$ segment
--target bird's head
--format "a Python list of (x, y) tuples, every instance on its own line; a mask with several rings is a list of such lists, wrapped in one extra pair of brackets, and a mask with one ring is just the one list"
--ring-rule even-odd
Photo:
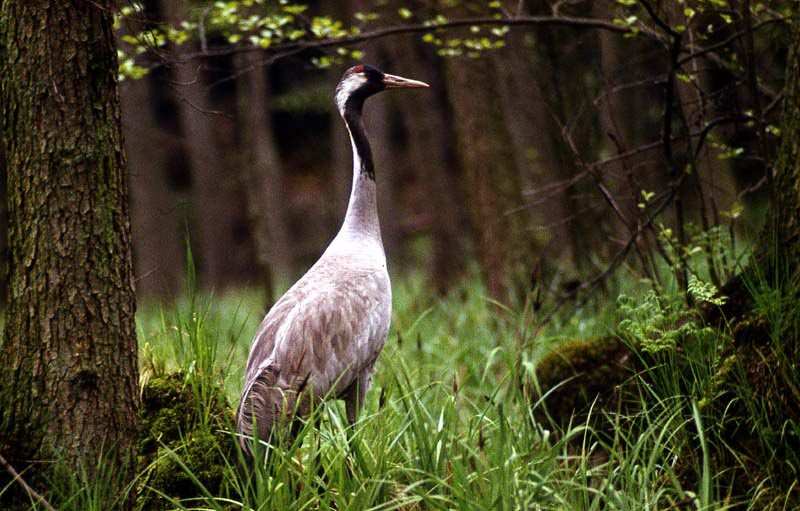
[(360, 108), (366, 98), (384, 90), (392, 88), (410, 88), (429, 87), (427, 83), (385, 73), (370, 65), (358, 65), (348, 69), (344, 74), (336, 90), (335, 101), (339, 111), (343, 116), (348, 104)]

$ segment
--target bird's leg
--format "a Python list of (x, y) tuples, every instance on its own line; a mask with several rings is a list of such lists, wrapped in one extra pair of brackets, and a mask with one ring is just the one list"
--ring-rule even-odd
[(358, 443), (354, 441), (356, 421), (365, 401), (365, 396), (371, 380), (371, 372), (362, 372), (353, 382), (346, 391), (344, 397), (347, 419), (350, 426), (347, 430), (347, 441), (348, 455), (345, 459), (345, 468), (350, 477), (355, 478), (355, 472), (354, 465), (361, 457), (358, 451)]
[[(316, 444), (315, 449), (310, 457), (313, 461), (310, 465), (302, 464), (305, 470), (310, 470), (315, 465), (317, 466), (316, 475), (322, 483), (314, 485), (319, 496), (323, 495), (330, 484), (330, 480), (325, 469), (322, 459), (321, 424), (323, 417), (323, 407), (321, 402), (315, 403), (310, 400), (314, 398), (309, 398), (309, 404), (293, 417), (291, 424), (290, 438), (289, 445), (294, 445), (305, 427), (312, 428), (305, 433), (314, 435)], [(302, 494), (303, 484), (301, 480), (296, 487), (295, 492), (298, 497)], [(297, 450), (295, 454), (298, 460), (302, 460), (300, 449), (302, 441), (296, 446)], [(313, 423), (308, 425), (308, 420)]]
[(371, 377), (368, 373), (363, 373), (356, 378), (347, 390), (345, 394), (346, 416), (351, 428), (354, 429), (355, 423), (362, 408), (365, 400), (366, 393), (370, 383)]
[(317, 475), (322, 483), (318, 486), (317, 491), (318, 495), (322, 496), (331, 483), (331, 479), (328, 475), (323, 462), (322, 455), (321, 427), (322, 419), (322, 410), (318, 410), (314, 415), (314, 420), (316, 439), (315, 461), (317, 464)]

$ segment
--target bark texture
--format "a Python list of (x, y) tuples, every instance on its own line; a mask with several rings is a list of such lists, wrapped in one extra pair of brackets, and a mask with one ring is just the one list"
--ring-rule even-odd
[[(96, 475), (100, 456), (118, 464), (132, 463), (138, 420), (138, 406), (134, 294), (131, 255), (131, 240), (117, 82), (117, 61), (110, 1), (4, 0), (0, 6), (0, 86), (8, 164), (10, 264), (9, 300), (0, 364), (0, 451), (20, 472), (32, 463), (27, 479), (61, 456), (76, 475), (82, 466), (90, 479)], [(124, 477), (116, 480), (121, 486), (127, 483)]]

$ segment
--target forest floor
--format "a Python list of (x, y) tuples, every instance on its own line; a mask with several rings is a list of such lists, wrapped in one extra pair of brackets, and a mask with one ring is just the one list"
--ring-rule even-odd
[[(423, 275), (413, 274), (394, 278), (394, 310), (391, 331), (362, 414), (354, 428), (347, 426), (342, 403), (330, 402), (316, 409), (291, 446), (271, 450), (248, 471), (241, 470), (243, 458), (230, 431), (250, 341), (263, 315), (260, 293), (243, 290), (217, 295), (193, 294), (168, 307), (152, 304), (139, 307), (138, 317), (143, 401), (139, 472), (135, 482), (139, 509), (282, 510), (306, 509), (401, 510), (641, 510), (798, 509), (800, 497), (797, 481), (800, 468), (798, 404), (800, 379), (790, 362), (797, 359), (796, 333), (800, 322), (796, 300), (763, 283), (751, 286), (756, 305), (754, 315), (710, 326), (675, 293), (656, 292), (639, 282), (630, 282), (582, 304), (570, 304), (541, 324), (544, 313), (529, 306), (507, 308), (485, 297), (476, 277), (442, 298), (431, 295)], [(58, 509), (96, 510), (104, 488), (84, 488), (78, 480), (55, 491)], [(694, 281), (694, 297), (712, 307), (719, 298), (712, 286)]]

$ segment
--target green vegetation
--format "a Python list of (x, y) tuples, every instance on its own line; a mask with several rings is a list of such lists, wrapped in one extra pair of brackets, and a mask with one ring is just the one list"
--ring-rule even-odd
[[(168, 308), (142, 307), (139, 316), (143, 395), (140, 471), (135, 482), (139, 509), (351, 509), (540, 509), (544, 510), (739, 509), (797, 509), (799, 378), (788, 361), (797, 360), (798, 303), (786, 290), (760, 282), (750, 283), (757, 312), (735, 326), (701, 327), (701, 318), (682, 306), (679, 297), (630, 288), (611, 311), (587, 305), (566, 312), (540, 329), (535, 313), (518, 314), (483, 297), (477, 279), (440, 300), (429, 295), (422, 274), (396, 278), (394, 328), (381, 359), (365, 410), (353, 431), (347, 425), (341, 403), (330, 403), (312, 412), (320, 427), (307, 422), (290, 448), (272, 451), (246, 476), (230, 428), (251, 334), (262, 317), (258, 292), (239, 292), (218, 296), (192, 296)], [(86, 487), (73, 475), (51, 492), (58, 509), (94, 510), (105, 487)], [(694, 290), (719, 303), (718, 295), (695, 281)]]

